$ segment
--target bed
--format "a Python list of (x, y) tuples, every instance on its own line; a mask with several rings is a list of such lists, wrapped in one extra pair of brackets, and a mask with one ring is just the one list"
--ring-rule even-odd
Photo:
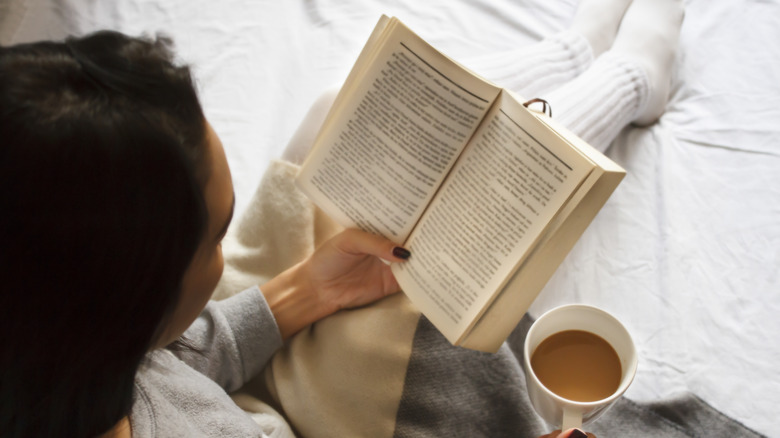
[[(692, 394), (732, 420), (760, 434), (773, 435), (780, 426), (777, 411), (780, 398), (780, 218), (780, 1), (688, 0), (671, 102), (659, 122), (646, 128), (627, 127), (606, 152), (627, 170), (627, 177), (528, 311), (532, 318), (559, 304), (579, 302), (602, 307), (625, 321), (641, 353), (638, 374), (626, 397), (640, 403), (659, 403), (683, 393)], [(318, 94), (343, 80), (380, 14), (394, 15), (454, 59), (530, 44), (567, 26), (576, 8), (576, 0), (475, 0), (471, 1), (355, 0), (299, 0), (277, 1), (219, 0), (4, 0), (0, 7), (0, 42), (4, 44), (59, 37), (110, 28), (133, 34), (165, 32), (174, 39), (180, 58), (193, 65), (206, 114), (225, 145), (235, 184), (237, 217), (248, 207), (259, 181), (273, 159), (278, 157)]]

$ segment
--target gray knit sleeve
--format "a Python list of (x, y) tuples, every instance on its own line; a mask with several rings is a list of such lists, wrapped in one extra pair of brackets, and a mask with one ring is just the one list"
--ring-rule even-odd
[(214, 381), (228, 392), (236, 390), (262, 370), (273, 354), (282, 344), (281, 336), (275, 320), (260, 289), (255, 286), (225, 300), (209, 302), (201, 314), (182, 336), (198, 351), (173, 351), (173, 353), (188, 365)]

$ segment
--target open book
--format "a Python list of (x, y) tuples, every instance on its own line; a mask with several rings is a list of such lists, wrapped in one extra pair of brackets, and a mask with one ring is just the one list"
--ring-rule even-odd
[(380, 234), (411, 250), (411, 260), (391, 266), (404, 293), (452, 344), (484, 351), (497, 351), (579, 237), (625, 175), (624, 170), (543, 113), (529, 110), (520, 98), (473, 73), (437, 51), (395, 18), (382, 17), (339, 93), (298, 176), (297, 184), (319, 207), (340, 224)]

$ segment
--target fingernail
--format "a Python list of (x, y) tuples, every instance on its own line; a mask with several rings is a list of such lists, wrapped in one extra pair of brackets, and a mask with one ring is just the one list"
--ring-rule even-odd
[(402, 247), (395, 247), (392, 252), (394, 256), (405, 260), (408, 259), (411, 255), (410, 251)]
[(587, 438), (587, 434), (584, 432), (578, 429), (573, 429), (571, 433), (569, 434), (569, 438)]

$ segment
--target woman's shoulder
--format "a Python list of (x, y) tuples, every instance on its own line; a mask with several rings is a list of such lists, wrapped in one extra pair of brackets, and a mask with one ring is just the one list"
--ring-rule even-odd
[(153, 437), (196, 437), (216, 436), (233, 437), (264, 436), (258, 426), (246, 413), (236, 406), (227, 393), (218, 385), (186, 364), (166, 349), (158, 349), (148, 353), (136, 376), (134, 401), (130, 417), (134, 436)]

